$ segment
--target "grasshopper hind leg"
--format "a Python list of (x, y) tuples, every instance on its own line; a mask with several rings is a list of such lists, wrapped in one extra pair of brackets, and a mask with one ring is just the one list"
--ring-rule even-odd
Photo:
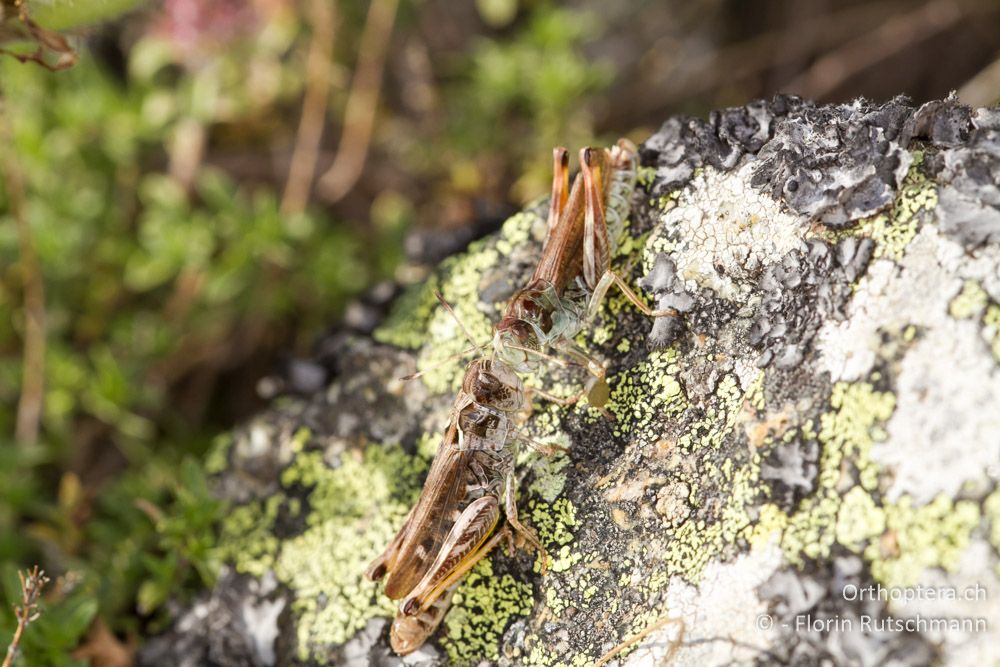
[(548, 564), (548, 553), (533, 530), (520, 522), (515, 498), (516, 480), (512, 469), (507, 476), (504, 502), (507, 521), (519, 537), (532, 546), (541, 558), (541, 574), (546, 575)]
[(371, 562), (365, 572), (365, 577), (372, 581), (377, 581), (381, 579), (388, 573), (395, 569), (396, 564), (402, 544), (408, 535), (410, 526), (416, 507), (410, 509), (410, 511), (403, 525), (393, 540), (387, 547), (383, 553)]
[(455, 582), (437, 598), (425, 609), (415, 615), (408, 616), (400, 612), (393, 621), (390, 632), (390, 645), (398, 655), (405, 656), (422, 646), (437, 629), (448, 610), (453, 595), (460, 582)]
[(652, 318), (665, 317), (679, 317), (679, 312), (671, 308), (660, 310), (655, 310), (646, 305), (631, 288), (626, 281), (611, 269), (607, 269), (595, 286), (588, 304), (586, 316), (589, 322), (595, 318), (608, 291), (612, 285), (617, 286), (626, 298), (645, 315)]

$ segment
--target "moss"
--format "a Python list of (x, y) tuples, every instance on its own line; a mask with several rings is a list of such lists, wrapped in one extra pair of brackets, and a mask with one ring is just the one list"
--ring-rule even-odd
[(497, 657), (499, 642), (503, 632), (514, 617), (528, 615), (534, 607), (533, 590), (531, 584), (516, 579), (510, 575), (495, 576), (491, 559), (486, 558), (479, 562), (467, 576), (455, 594), (452, 607), (443, 622), (446, 629), (443, 644), (453, 664), (458, 665), (474, 664), (485, 658), (490, 659)]
[(857, 234), (871, 238), (876, 242), (872, 257), (900, 260), (906, 247), (915, 236), (923, 213), (931, 211), (937, 207), (937, 186), (926, 175), (921, 168), (923, 161), (923, 152), (913, 152), (913, 162), (902, 184), (892, 208), (886, 213), (881, 213), (863, 220), (858, 225)]
[(210, 475), (220, 474), (226, 470), (230, 453), (235, 442), (235, 438), (232, 433), (226, 432), (215, 437), (209, 450), (205, 457), (204, 466), (205, 472)]

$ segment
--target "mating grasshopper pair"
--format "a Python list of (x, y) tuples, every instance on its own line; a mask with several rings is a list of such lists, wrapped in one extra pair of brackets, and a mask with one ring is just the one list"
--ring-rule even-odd
[[(514, 294), (494, 332), (491, 354), (469, 363), (446, 432), (419, 499), (395, 538), (365, 573), (370, 580), (386, 579), (385, 594), (392, 599), (402, 599), (389, 636), (394, 650), (402, 656), (419, 648), (436, 629), (447, 611), (451, 596), (464, 574), (504, 539), (512, 551), (515, 535), (542, 553), (543, 574), (547, 557), (536, 535), (518, 520), (514, 466), (518, 445), (530, 441), (517, 431), (522, 415), (530, 410), (530, 391), (560, 402), (575, 401), (587, 392), (563, 400), (524, 386), (518, 374), (535, 369), (542, 360), (560, 360), (543, 352), (548, 347), (586, 368), (603, 384), (604, 368), (578, 349), (572, 340), (596, 310), (610, 286), (615, 283), (647, 316), (676, 315), (674, 311), (651, 311), (610, 268), (611, 254), (623, 229), (636, 176), (636, 150), (624, 140), (610, 150), (587, 148), (580, 151), (581, 173), (569, 188), (568, 152), (563, 148), (554, 149), (554, 177), (546, 238), (537, 268), (525, 287)], [(577, 277), (591, 294), (585, 308), (563, 297)], [(501, 529), (493, 534), (501, 515), (501, 503), (506, 519)]]

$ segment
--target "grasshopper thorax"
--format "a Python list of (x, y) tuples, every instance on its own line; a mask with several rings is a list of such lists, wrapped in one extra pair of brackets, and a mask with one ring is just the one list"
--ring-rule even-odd
[(475, 403), (493, 408), (505, 412), (513, 412), (523, 409), (525, 401), (523, 384), (512, 368), (502, 361), (481, 358), (474, 361), (468, 366), (463, 383), (463, 391), (469, 395)]

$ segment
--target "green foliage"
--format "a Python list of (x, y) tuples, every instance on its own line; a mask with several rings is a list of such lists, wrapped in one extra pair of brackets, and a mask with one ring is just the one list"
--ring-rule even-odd
[[(241, 183), (209, 157), (212, 151), (262, 157), (267, 173), (274, 136), (284, 140), (294, 132), (303, 91), (309, 32), (299, 13), (279, 9), (263, 18), (249, 39), (187, 47), (155, 36), (155, 27), (128, 48), (125, 82), (100, 68), (78, 39), (79, 64), (57, 74), (0, 57), (0, 93), (27, 188), (27, 218), (44, 282), (46, 318), (45, 389), (39, 445), (0, 441), (0, 651), (12, 633), (14, 617), (6, 612), (19, 599), (15, 570), (38, 562), (57, 579), (41, 602), (42, 617), (27, 630), (20, 665), (77, 665), (70, 655), (98, 616), (119, 636), (141, 636), (164, 627), (166, 602), (212, 583), (220, 566), (215, 536), (225, 509), (211, 494), (202, 457), (220, 426), (213, 404), (221, 402), (219, 377), (256, 354), (304, 347), (334, 319), (349, 297), (393, 273), (401, 259), (401, 237), (423, 206), (437, 217), (443, 196), (431, 189), (426, 202), (412, 201), (405, 188), (377, 187), (365, 226), (338, 219), (328, 211), (281, 212), (281, 178), (252, 185)], [(411, 121), (399, 114), (373, 142), (372, 153), (431, 183), (447, 173), (448, 190), (474, 199), (498, 163), (507, 181), (526, 173), (516, 190), (521, 198), (542, 192), (549, 177), (549, 149), (556, 143), (577, 145), (593, 140), (592, 119), (585, 100), (610, 82), (609, 67), (589, 61), (583, 50), (598, 34), (596, 16), (551, 6), (496, 0), (478, 3), (483, 20), (508, 34), (473, 40), (471, 52), (450, 61), (442, 92), (449, 121), (400, 132)], [(24, 264), (4, 182), (0, 182), (0, 435), (12, 434), (23, 373)], [(135, 0), (30, 3), (34, 19), (51, 30), (84, 24), (127, 10)], [(337, 57), (351, 59), (366, 5), (344, 5)], [(344, 91), (333, 86), (330, 115), (342, 113)], [(347, 83), (347, 68), (335, 69), (335, 79)], [(405, 7), (396, 30), (407, 30)]]
[(473, 154), (489, 151), (506, 154), (526, 180), (519, 189), (522, 195), (536, 195), (544, 190), (551, 177), (551, 148), (555, 145), (584, 145), (594, 141), (593, 120), (587, 101), (611, 82), (613, 69), (610, 64), (591, 60), (584, 52), (585, 46), (599, 36), (599, 18), (588, 12), (554, 7), (546, 3), (539, 6), (527, 16), (511, 39), (480, 39), (471, 54), (465, 76), (453, 88), (455, 115), (451, 139), (458, 148)]
[(103, 20), (109, 20), (140, 5), (141, 0), (26, 0), (32, 18), (47, 28), (53, 30), (61, 30), (93, 24)]
[[(31, 448), (0, 441), (0, 569), (11, 572), (37, 561), (55, 574), (68, 573), (78, 585), (47, 598), (23, 645), (26, 665), (76, 665), (68, 656), (98, 612), (114, 631), (136, 634), (161, 627), (164, 601), (212, 583), (219, 566), (212, 547), (221, 505), (211, 497), (199, 457), (218, 427), (184, 411), (174, 400), (178, 387), (206, 368), (214, 375), (275, 339), (293, 347), (296, 331), (307, 341), (327, 324), (346, 300), (378, 275), (365, 255), (378, 253), (378, 243), (365, 248), (356, 231), (314, 212), (283, 215), (274, 187), (243, 188), (221, 171), (203, 165), (194, 172), (190, 190), (163, 170), (163, 148), (188, 127), (228, 121), (297, 93), (301, 81), (294, 72), (272, 81), (251, 106), (252, 91), (240, 80), (239, 47), (215, 66), (181, 73), (161, 42), (146, 40), (133, 49), (130, 67), (134, 78), (124, 87), (101, 71), (90, 57), (58, 76), (0, 58), (0, 76), (15, 147), (28, 187), (27, 216), (45, 285), (47, 334), (41, 443)], [(0, 183), (0, 406), (0, 430), (11, 433), (23, 370), (20, 355), (23, 330), (21, 257), (15, 225)], [(71, 462), (111, 451), (124, 458), (125, 470), (106, 482), (82, 483)], [(290, 41), (278, 25), (254, 52), (254, 59), (283, 53)], [(13, 617), (0, 612), (0, 647), (9, 640)], [(7, 591), (0, 598), (0, 610), (16, 602)]]
[[(69, 655), (89, 627), (97, 612), (98, 603), (93, 590), (93, 582), (68, 582), (64, 580), (56, 583), (62, 588), (69, 587), (56, 605), (40, 603), (38, 618), (29, 625), (20, 644), (20, 658), (14, 661), (14, 665), (50, 665), (54, 667), (84, 667), (87, 663), (72, 659)], [(11, 605), (21, 601), (21, 590), (16, 568), (7, 562), (0, 565), (0, 599), (12, 601)], [(0, 632), (7, 638), (13, 634), (15, 624), (12, 616), (6, 615), (0, 621)]]

